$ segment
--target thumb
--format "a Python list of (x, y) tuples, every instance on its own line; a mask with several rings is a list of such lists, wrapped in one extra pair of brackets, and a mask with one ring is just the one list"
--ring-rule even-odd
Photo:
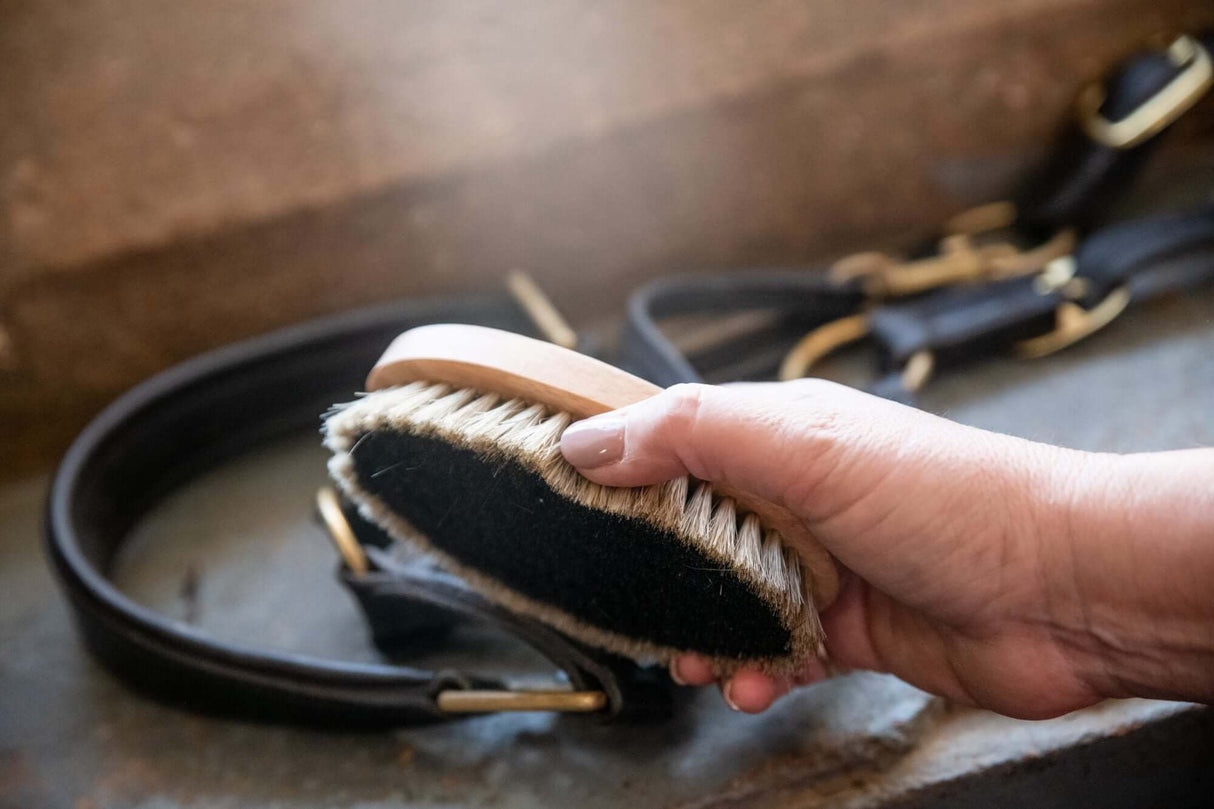
[(807, 406), (806, 400), (820, 397), (823, 387), (842, 388), (819, 379), (800, 382), (734, 388), (682, 383), (642, 402), (570, 425), (562, 437), (561, 449), (566, 459), (590, 480), (610, 486), (642, 486), (689, 474), (701, 480), (725, 483), (738, 490), (772, 502), (786, 502), (792, 482), (806, 483), (804, 473), (815, 465), (808, 462), (831, 446), (835, 408)]

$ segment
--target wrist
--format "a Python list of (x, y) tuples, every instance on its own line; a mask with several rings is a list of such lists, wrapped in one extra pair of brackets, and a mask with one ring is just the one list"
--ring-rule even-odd
[(1049, 621), (1061, 646), (1075, 664), (1078, 673), (1093, 690), (1107, 697), (1139, 696), (1204, 700), (1214, 698), (1214, 555), (1214, 495), (1206, 482), (1214, 478), (1214, 450), (1125, 455), (1097, 454), (1061, 450), (1055, 470), (1057, 530), (1043, 536), (1043, 577)]

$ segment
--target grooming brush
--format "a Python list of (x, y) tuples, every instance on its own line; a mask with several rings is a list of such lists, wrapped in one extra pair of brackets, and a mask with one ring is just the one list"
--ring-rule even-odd
[(581, 640), (643, 662), (666, 662), (681, 652), (708, 657), (719, 675), (747, 666), (775, 673), (793, 673), (822, 650), (822, 630), (816, 614), (836, 596), (838, 581), (834, 564), (797, 518), (780, 506), (686, 477), (647, 487), (613, 488), (587, 481), (560, 455), (559, 442), (563, 429), (576, 420), (636, 403), (661, 391), (658, 387), (592, 358), (552, 344), (487, 328), (454, 324), (420, 327), (398, 336), (370, 373), (367, 395), (335, 409), (325, 420), (325, 443), (333, 451), (329, 472), (366, 517), (397, 539), (419, 546), (487, 597)]

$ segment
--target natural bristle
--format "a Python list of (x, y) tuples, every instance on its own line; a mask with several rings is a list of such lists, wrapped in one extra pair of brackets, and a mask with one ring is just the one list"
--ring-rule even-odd
[(684, 478), (648, 487), (612, 488), (589, 482), (562, 458), (558, 443), (572, 416), (531, 403), (437, 383), (418, 382), (379, 391), (334, 411), (326, 423), (326, 445), (333, 451), (330, 472), (367, 517), (398, 539), (420, 545), (487, 596), (583, 640), (638, 659), (666, 661), (678, 652), (705, 654), (723, 674), (744, 665), (779, 672), (792, 672), (821, 647), (821, 630), (797, 555), (753, 514), (740, 514), (732, 499), (715, 496), (710, 485)]

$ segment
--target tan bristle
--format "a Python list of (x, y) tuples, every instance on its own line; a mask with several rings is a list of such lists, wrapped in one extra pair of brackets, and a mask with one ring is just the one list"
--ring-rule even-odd
[(784, 569), (784, 548), (780, 536), (774, 531), (764, 531), (761, 549), (761, 572), (764, 579), (775, 580), (787, 578)]
[(417, 409), (413, 417), (420, 422), (431, 422), (438, 423), (457, 412), (477, 396), (475, 391), (464, 389), (457, 389), (445, 395), (431, 401)]
[(500, 397), (493, 394), (487, 394), (476, 397), (462, 408), (458, 413), (459, 420), (465, 420), (470, 421), (477, 418), (488, 412), (499, 405), (501, 401)]
[(655, 519), (664, 525), (676, 525), (680, 522), (688, 497), (690, 479), (685, 475), (664, 483), (661, 487), (658, 510), (655, 514)]
[(686, 503), (680, 521), (679, 532), (687, 536), (703, 537), (707, 535), (710, 529), (710, 524), (713, 507), (711, 487), (705, 483), (701, 483)]
[(762, 529), (758, 518), (752, 514), (746, 514), (738, 530), (738, 538), (735, 550), (734, 558), (739, 566), (748, 570), (759, 577), (763, 576), (762, 551)]
[(807, 603), (812, 603), (812, 593), (806, 591), (807, 583), (810, 579), (802, 576), (801, 561), (792, 547), (783, 547), (783, 553), (784, 557), (783, 570), (788, 580), (788, 586), (786, 590), (792, 599), (792, 606), (798, 611)]
[(719, 498), (716, 503), (708, 529), (705, 535), (706, 547), (727, 558), (735, 556), (738, 536), (737, 523), (737, 517), (734, 501), (730, 498)]

